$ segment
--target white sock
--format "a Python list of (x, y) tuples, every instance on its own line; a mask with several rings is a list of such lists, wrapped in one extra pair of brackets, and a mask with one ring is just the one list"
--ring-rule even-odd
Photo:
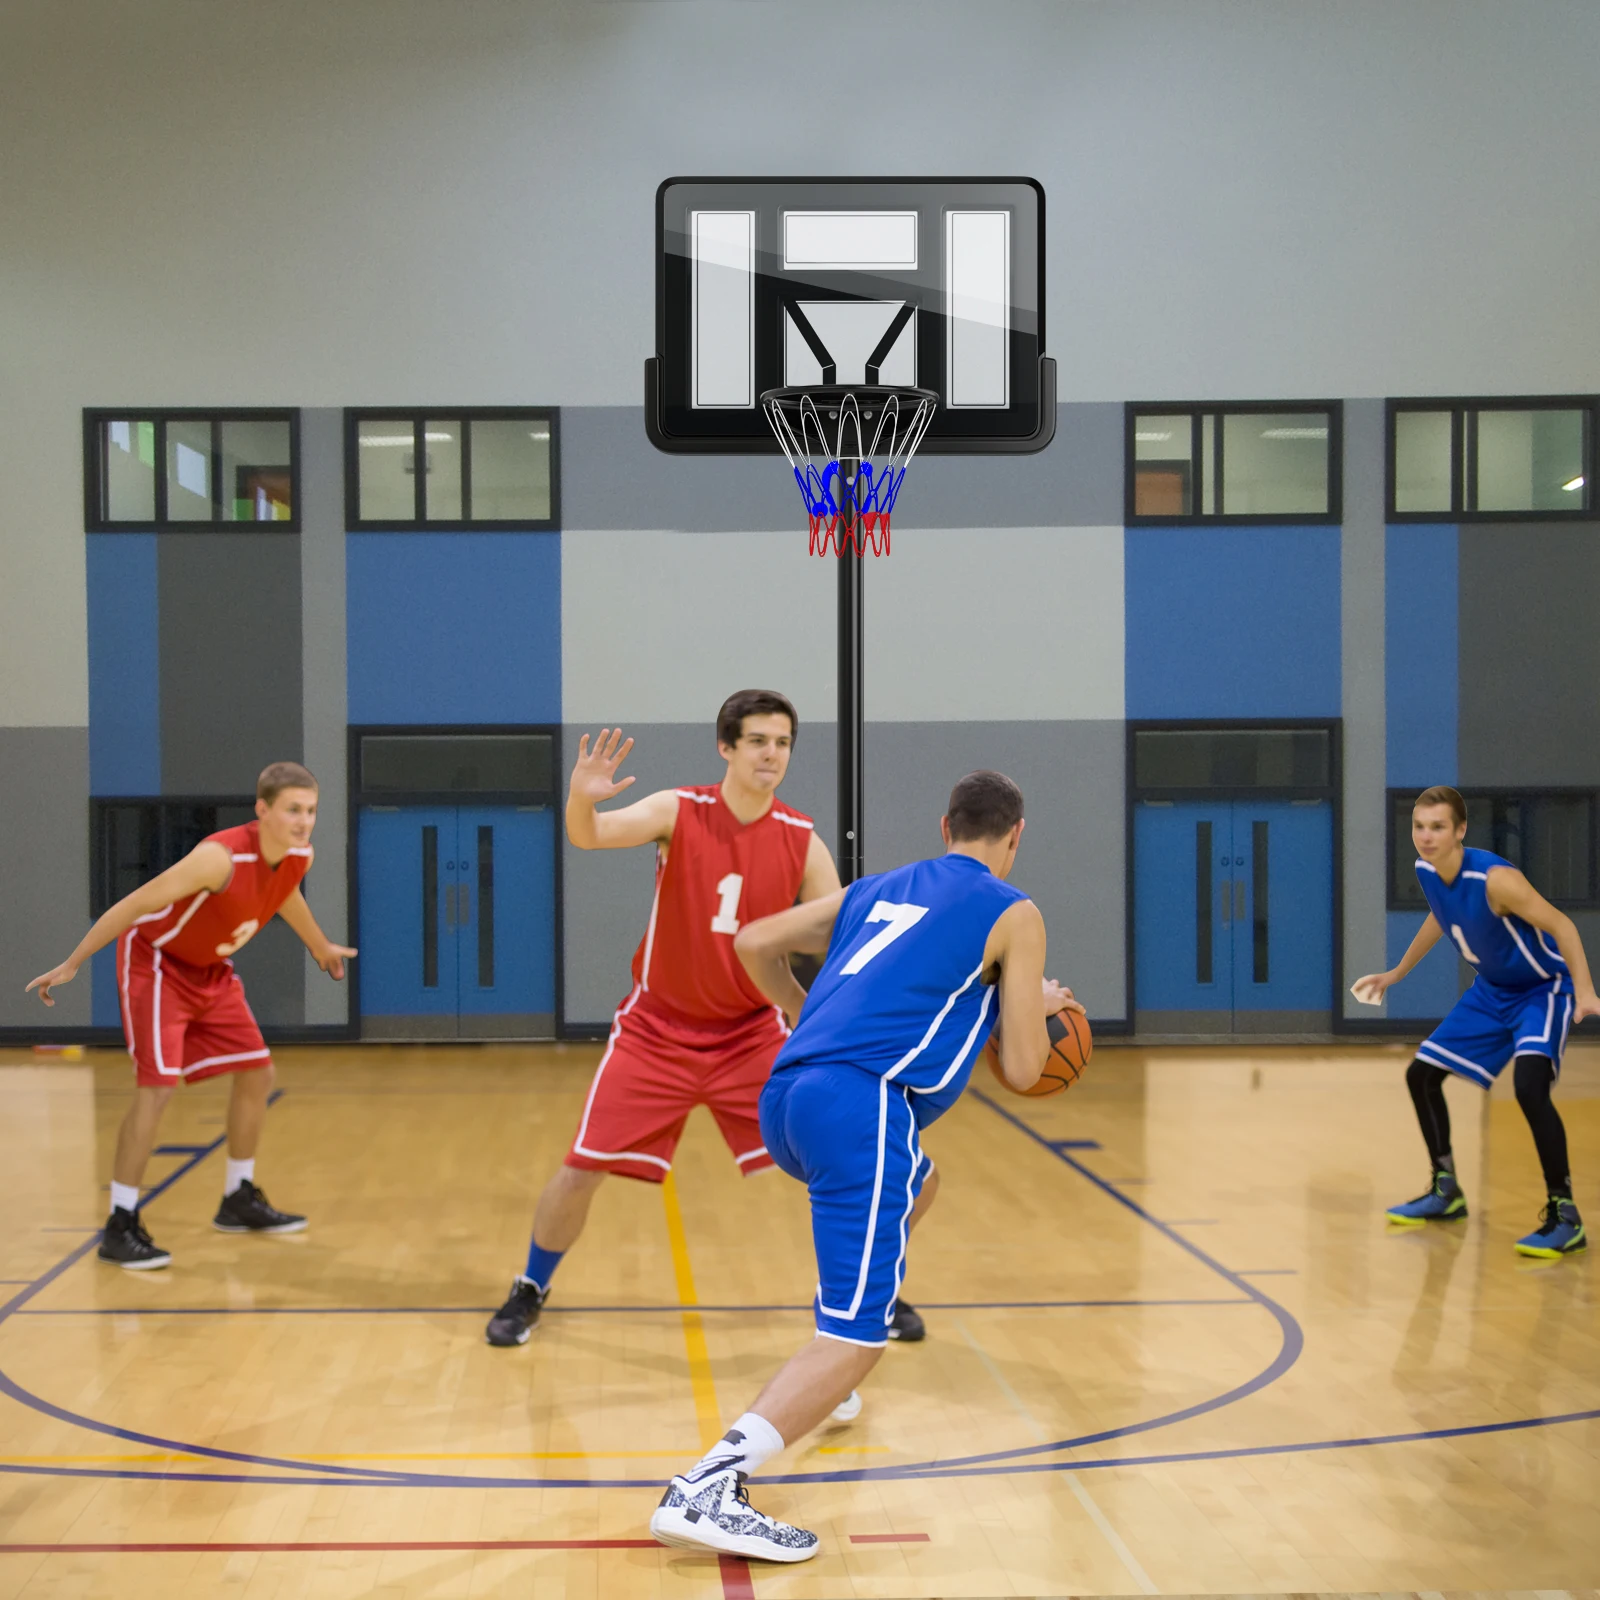
[(690, 1482), (730, 1468), (745, 1474), (752, 1474), (785, 1448), (785, 1441), (771, 1424), (755, 1413), (747, 1412), (737, 1419), (725, 1435), (683, 1477)]
[(226, 1164), (226, 1171), (224, 1197), (233, 1193), (247, 1180), (253, 1182), (255, 1163), (254, 1158), (243, 1160), (228, 1158)]
[(113, 1210), (120, 1208), (130, 1212), (138, 1211), (140, 1201), (140, 1191), (137, 1185), (124, 1185), (113, 1180), (110, 1185), (111, 1205)]

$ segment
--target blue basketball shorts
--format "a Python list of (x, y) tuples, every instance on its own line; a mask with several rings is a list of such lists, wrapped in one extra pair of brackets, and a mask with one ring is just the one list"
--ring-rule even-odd
[(910, 1213), (933, 1164), (922, 1151), (907, 1091), (881, 1077), (847, 1066), (808, 1066), (774, 1072), (760, 1095), (762, 1139), (778, 1167), (808, 1186), (819, 1280), (814, 1309), (818, 1334), (871, 1348), (884, 1345), (903, 1277)]
[(1514, 1056), (1526, 1054), (1546, 1057), (1552, 1062), (1552, 1073), (1558, 1075), (1575, 1002), (1571, 976), (1563, 974), (1529, 989), (1511, 989), (1491, 984), (1479, 975), (1436, 1030), (1417, 1048), (1419, 1058), (1487, 1087)]

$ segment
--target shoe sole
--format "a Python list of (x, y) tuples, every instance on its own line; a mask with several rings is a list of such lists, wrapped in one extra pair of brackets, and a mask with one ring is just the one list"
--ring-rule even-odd
[(485, 1341), (488, 1346), (499, 1348), (513, 1348), (521, 1346), (527, 1343), (531, 1337), (532, 1327), (525, 1328), (515, 1339), (498, 1339), (486, 1332)]
[(211, 1226), (217, 1231), (233, 1234), (285, 1235), (305, 1231), (308, 1226), (308, 1219), (303, 1219), (285, 1224), (259, 1228), (255, 1228), (227, 1223), (213, 1219)]
[(692, 1531), (701, 1524), (688, 1524), (681, 1513), (658, 1508), (650, 1520), (649, 1531), (658, 1542), (669, 1547), (776, 1563), (796, 1563), (813, 1558), (820, 1552), (820, 1543), (808, 1549), (796, 1550), (774, 1546), (764, 1541), (744, 1536), (724, 1534), (717, 1529), (715, 1542)]
[(121, 1261), (98, 1254), (97, 1259), (107, 1264), (116, 1266), (124, 1270), (135, 1271), (147, 1271), (164, 1269), (170, 1265), (172, 1258), (168, 1255), (153, 1259), (137, 1261)]
[(1514, 1247), (1517, 1253), (1525, 1257), (1550, 1260), (1559, 1259), (1567, 1255), (1582, 1253), (1587, 1249), (1587, 1240), (1582, 1240), (1564, 1249), (1528, 1246), (1518, 1242)]
[(1453, 1222), (1467, 1220), (1468, 1212), (1464, 1209), (1446, 1216), (1430, 1217), (1416, 1217), (1396, 1215), (1393, 1211), (1384, 1213), (1386, 1220), (1395, 1225), (1405, 1227), (1422, 1227), (1431, 1222)]

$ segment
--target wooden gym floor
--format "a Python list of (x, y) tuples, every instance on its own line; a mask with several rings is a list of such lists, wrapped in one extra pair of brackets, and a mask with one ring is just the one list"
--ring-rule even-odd
[[(1421, 1232), (1385, 1231), (1381, 1207), (1422, 1188), (1426, 1165), (1403, 1085), (1404, 1046), (1345, 1047), (1102, 1051), (1086, 1081), (1062, 1100), (1024, 1103), (983, 1080), (928, 1137), (945, 1189), (913, 1247), (906, 1294), (927, 1313), (927, 1343), (891, 1349), (867, 1386), (862, 1420), (795, 1444), (756, 1487), (758, 1504), (819, 1530), (825, 1555), (796, 1569), (699, 1559), (650, 1544), (645, 1525), (662, 1481), (743, 1410), (768, 1372), (806, 1336), (813, 1274), (802, 1190), (775, 1172), (741, 1182), (703, 1112), (692, 1119), (672, 1187), (610, 1182), (529, 1347), (489, 1350), (481, 1329), (521, 1262), (535, 1192), (568, 1140), (596, 1052), (592, 1047), (286, 1048), (259, 1177), (273, 1201), (312, 1213), (306, 1235), (261, 1240), (214, 1233), (225, 1082), (176, 1096), (152, 1170), (147, 1222), (176, 1259), (166, 1273), (124, 1274), (93, 1259), (112, 1141), (132, 1086), (126, 1058), (106, 1050), (73, 1064), (11, 1051), (0, 1059), (0, 1596), (86, 1595), (683, 1597), (858, 1597), (1579, 1589), (1600, 1583), (1600, 1324), (1590, 1257), (1535, 1265), (1511, 1251), (1543, 1201), (1530, 1139), (1509, 1093), (1449, 1088), (1471, 1221)], [(1576, 1045), (1560, 1093), (1583, 1205), (1600, 1221), (1600, 1048)]]

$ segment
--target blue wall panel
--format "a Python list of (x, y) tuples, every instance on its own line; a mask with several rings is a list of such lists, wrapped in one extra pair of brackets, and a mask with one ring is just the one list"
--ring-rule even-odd
[(1131, 528), (1125, 534), (1126, 710), (1128, 718), (1334, 717), (1341, 711), (1340, 580), (1340, 528), (1304, 526)]
[(1459, 634), (1459, 572), (1458, 529), (1453, 525), (1404, 525), (1390, 525), (1386, 540), (1385, 664), (1387, 713), (1387, 782), (1390, 787), (1424, 787), (1458, 782)]
[(438, 724), (561, 721), (560, 535), (553, 533), (352, 533), (347, 537), (348, 713), (349, 722)]
[[(1445, 937), (1407, 977), (1387, 993), (1387, 1016), (1392, 1019), (1439, 1019), (1450, 1010), (1461, 992), (1461, 962), (1454, 945)], [(1391, 969), (1399, 962), (1424, 919), (1424, 913), (1412, 911), (1392, 911), (1387, 914), (1387, 962)]]
[(90, 534), (86, 536), (86, 587), (88, 632), (90, 792), (95, 795), (140, 795), (161, 793), (161, 755), (158, 644), (159, 613), (156, 534)]
[(91, 1022), (96, 1027), (121, 1027), (120, 999), (116, 981), (116, 945), (94, 953), (90, 960), (92, 979)]

